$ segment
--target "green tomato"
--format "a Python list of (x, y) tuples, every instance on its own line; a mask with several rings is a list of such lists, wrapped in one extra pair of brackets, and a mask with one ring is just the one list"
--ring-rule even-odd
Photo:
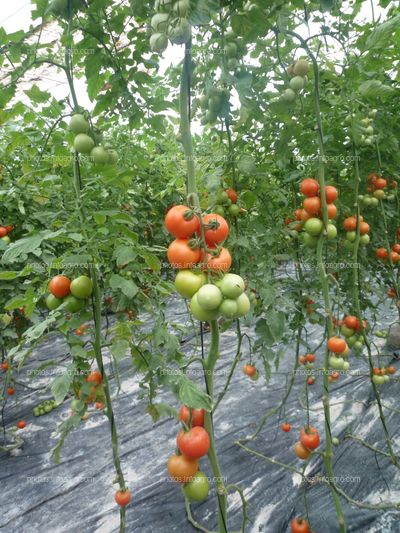
[(190, 306), (190, 310), (192, 314), (197, 320), (204, 321), (208, 321), (215, 320), (218, 315), (218, 309), (212, 310), (206, 310), (198, 303), (197, 298), (197, 293), (192, 296)]
[(72, 295), (79, 299), (84, 299), (90, 297), (93, 291), (93, 282), (88, 276), (82, 275), (72, 281), (70, 286), (70, 290)]
[(337, 236), (337, 229), (335, 225), (330, 223), (327, 227), (327, 238), (328, 240), (332, 240), (336, 238)]
[(372, 197), (371, 200), (371, 204), (373, 207), (377, 207), (379, 204), (379, 199), (375, 197)]
[(118, 162), (119, 156), (118, 158), (118, 153), (116, 150), (112, 149), (107, 149), (108, 157), (108, 162), (110, 165), (114, 165)]
[(390, 381), (390, 379), (389, 375), (386, 374), (382, 377), (384, 377), (384, 381), (386, 382)]
[(185, 484), (183, 488), (183, 492), (188, 499), (196, 501), (203, 501), (208, 495), (210, 488), (208, 478), (203, 472), (199, 471), (191, 478), (191, 481)]
[(174, 23), (173, 25), (169, 25), (167, 32), (172, 43), (175, 44), (183, 44), (189, 40), (191, 36), (191, 28), (190, 24), (187, 19), (183, 18), (178, 18), (178, 24)]
[(38, 407), (34, 407), (33, 410), (33, 414), (35, 417), (39, 416), (39, 409)]
[(310, 65), (308, 61), (305, 59), (298, 59), (295, 63), (293, 67), (293, 73), (297, 76), (303, 76), (307, 75), (310, 69)]
[(364, 196), (363, 200), (362, 201), (363, 205), (368, 206), (372, 205), (372, 201), (371, 200), (373, 199), (369, 196)]
[(85, 305), (85, 301), (81, 299), (77, 299), (75, 296), (71, 295), (65, 298), (63, 302), (64, 308), (67, 312), (74, 313), (80, 311), (84, 306)]
[(89, 136), (85, 134), (81, 133), (76, 136), (74, 140), (74, 147), (77, 152), (81, 153), (86, 154), (90, 153), (93, 148), (94, 148), (95, 144), (94, 140)]
[(354, 243), (346, 239), (344, 242), (344, 246), (347, 250), (352, 251), (354, 250), (354, 245), (355, 247)]
[(251, 375), (250, 378), (252, 381), (257, 381), (259, 379), (260, 375), (260, 374), (257, 370), (256, 375), (255, 373), (252, 377)]
[(238, 309), (236, 317), (238, 318), (246, 315), (250, 309), (251, 306), (250, 301), (248, 297), (245, 293), (242, 293), (236, 300), (237, 307)]
[(235, 43), (231, 42), (229, 43), (227, 43), (224, 48), (224, 52), (225, 56), (229, 59), (234, 58), (236, 58), (237, 54), (237, 47)]
[(70, 407), (72, 411), (79, 412), (83, 410), (84, 408), (84, 402), (76, 398), (71, 401)]
[(220, 191), (218, 194), (217, 199), (217, 203), (221, 204), (222, 205), (226, 205), (228, 202), (229, 198), (228, 194), (224, 191)]
[(338, 446), (340, 443), (339, 439), (337, 437), (333, 437), (332, 439), (332, 443), (334, 446)]
[(361, 351), (363, 347), (363, 344), (359, 341), (357, 340), (353, 345), (352, 347), (354, 351)]
[(231, 204), (228, 209), (228, 212), (231, 216), (236, 217), (239, 215), (240, 211), (240, 207), (236, 204)]
[(323, 229), (323, 221), (315, 217), (312, 217), (305, 222), (304, 228), (306, 232), (310, 235), (315, 236), (319, 236), (321, 233)]
[(190, 270), (180, 270), (176, 276), (175, 281), (175, 287), (179, 294), (186, 298), (190, 298), (207, 282), (207, 278), (205, 273), (196, 273)]
[(345, 326), (342, 326), (340, 332), (347, 338), (351, 337), (354, 333), (354, 330)]
[(335, 356), (331, 356), (329, 360), (329, 364), (331, 368), (338, 370), (339, 369), (343, 369), (345, 361), (344, 362), (343, 358)]
[(303, 237), (303, 241), (306, 246), (310, 248), (316, 248), (318, 243), (318, 237), (313, 236), (308, 233), (304, 233)]
[(219, 215), (221, 216), (225, 216), (225, 210), (223, 206), (221, 205), (216, 205), (214, 209), (213, 210), (214, 213)]
[(354, 242), (356, 239), (357, 234), (356, 231), (350, 231), (346, 232), (346, 239), (351, 242)]
[(47, 308), (51, 311), (56, 309), (61, 305), (62, 301), (62, 299), (56, 297), (52, 294), (49, 294), (46, 299), (46, 304)]
[(188, 16), (190, 7), (190, 0), (178, 0), (174, 2), (173, 7), (173, 11), (176, 16), (184, 18)]
[(385, 383), (385, 381), (384, 376), (378, 375), (373, 375), (372, 380), (375, 385), (381, 385)]
[(224, 299), (219, 308), (219, 311), (221, 315), (227, 318), (235, 318), (237, 315), (238, 311), (238, 307), (235, 299), (231, 299), (227, 298), (228, 299)]
[(154, 31), (162, 33), (166, 31), (168, 27), (169, 17), (170, 16), (166, 13), (157, 13), (152, 17), (151, 22), (151, 26)]
[(360, 244), (366, 246), (364, 245), (368, 245), (370, 241), (370, 236), (367, 234), (363, 234), (365, 235), (360, 236)]
[(222, 293), (224, 297), (234, 299), (241, 295), (245, 289), (245, 285), (244, 281), (242, 277), (236, 274), (229, 273), (225, 274), (220, 282), (220, 288)]
[(168, 37), (163, 33), (154, 33), (150, 38), (150, 47), (153, 52), (160, 53), (164, 52), (168, 46)]
[(287, 87), (280, 97), (281, 101), (288, 103), (291, 103), (295, 101), (296, 97), (296, 92), (292, 89)]
[(71, 118), (69, 125), (69, 127), (70, 131), (77, 135), (80, 134), (87, 134), (89, 130), (90, 126), (89, 123), (82, 114), (74, 114)]
[(45, 405), (44, 408), (45, 413), (48, 413), (52, 411), (52, 407), (49, 405)]
[(353, 336), (348, 337), (346, 342), (351, 349), (357, 341), (357, 336), (355, 335), (351, 335)]
[(231, 58), (227, 60), (227, 66), (229, 70), (233, 70), (236, 69), (239, 65), (239, 61), (235, 58)]
[(348, 361), (344, 361), (343, 366), (343, 370), (348, 371), (350, 367), (350, 363)]
[(208, 283), (200, 288), (197, 293), (197, 302), (203, 309), (208, 310), (213, 310), (217, 309), (220, 305), (222, 301), (223, 297), (220, 289), (215, 285)]
[(296, 76), (292, 78), (289, 83), (291, 89), (292, 89), (295, 91), (299, 91), (303, 89), (305, 85), (305, 81), (304, 77), (300, 76)]
[(97, 165), (105, 165), (109, 163), (109, 154), (107, 150), (106, 150), (101, 146), (96, 146), (91, 150), (90, 154), (90, 158), (93, 163)]
[(9, 243), (10, 245), (11, 240), (8, 235), (5, 236), (0, 239), (8, 245)]

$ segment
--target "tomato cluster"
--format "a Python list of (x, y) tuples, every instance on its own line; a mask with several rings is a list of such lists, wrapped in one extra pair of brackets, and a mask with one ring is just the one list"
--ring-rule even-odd
[(9, 235), (13, 230), (15, 228), (11, 225), (6, 225), (8, 226), (0, 226), (0, 237), (3, 242), (8, 245), (11, 241)]
[(57, 275), (50, 280), (49, 287), (50, 294), (46, 297), (46, 305), (51, 312), (63, 304), (63, 309), (71, 313), (74, 313), (79, 311), (85, 307), (85, 300), (91, 296), (93, 291), (93, 284), (90, 278), (84, 275), (77, 277), (71, 281), (69, 278), (63, 275)]
[(228, 188), (219, 192), (216, 199), (216, 204), (214, 208), (214, 212), (222, 216), (226, 216), (228, 215), (235, 218), (240, 214), (244, 213), (247, 211), (237, 204), (238, 200), (238, 195), (236, 191), (232, 188)]
[(109, 144), (101, 145), (102, 138), (102, 134), (100, 130), (92, 125), (83, 114), (76, 113), (71, 118), (69, 125), (69, 130), (76, 135), (73, 142), (74, 149), (80, 154), (89, 155), (91, 161), (96, 165), (104, 166), (105, 165), (115, 165), (118, 160), (118, 154)]
[[(340, 331), (342, 335), (346, 338), (347, 345), (355, 351), (360, 351), (362, 348), (364, 343), (364, 339), (363, 335), (359, 333), (361, 329), (361, 324), (357, 317), (350, 315), (343, 318), (345, 319), (337, 321), (337, 325), (340, 326)], [(366, 321), (364, 319), (362, 322), (362, 330), (366, 329), (367, 325)]]
[(284, 90), (280, 97), (280, 101), (286, 103), (291, 103), (295, 101), (300, 91), (304, 89), (308, 81), (307, 73), (309, 72), (310, 66), (307, 60), (303, 58), (299, 59), (288, 67), (287, 72), (291, 78), (289, 82), (289, 87)]
[(221, 245), (229, 234), (229, 227), (225, 219), (217, 214), (207, 214), (202, 217), (201, 221), (191, 208), (183, 205), (179, 205), (171, 208), (165, 216), (165, 225), (168, 231), (177, 238), (170, 244), (167, 253), (168, 259), (171, 265), (179, 270), (175, 280), (175, 286), (178, 292), (186, 298), (191, 298), (190, 309), (193, 316), (197, 319), (203, 321), (215, 320), (220, 315), (226, 318), (238, 318), (247, 314), (250, 308), (250, 300), (245, 292), (245, 282), (240, 276), (230, 273), (226, 273), (230, 268), (232, 260), (229, 251)]
[[(305, 197), (303, 204), (303, 209), (297, 209), (294, 214), (297, 221), (295, 229), (299, 231), (304, 228), (303, 240), (306, 246), (313, 248), (317, 247), (318, 238), (324, 229), (324, 224), (322, 220), (322, 205), (320, 187), (318, 181), (312, 178), (305, 178), (300, 185), (300, 191)], [(324, 187), (324, 192), (328, 213), (328, 218), (331, 220), (335, 218), (337, 214), (337, 209), (334, 203), (338, 196), (338, 192), (336, 188), (330, 185)], [(327, 224), (326, 234), (329, 241), (337, 237), (337, 227), (331, 222)]]
[(190, 409), (186, 406), (182, 406), (179, 412), (179, 417), (185, 428), (179, 432), (177, 436), (177, 446), (179, 450), (179, 454), (175, 454), (170, 457), (167, 464), (167, 469), (170, 476), (174, 481), (183, 484), (183, 490), (187, 498), (196, 501), (202, 501), (208, 496), (209, 488), (209, 481), (205, 474), (199, 470), (199, 459), (208, 453), (210, 445), (210, 439), (208, 434), (204, 427), (205, 410), (201, 409)]
[(390, 367), (382, 368), (374, 367), (372, 373), (372, 380), (375, 385), (381, 385), (389, 381), (390, 380), (389, 376), (394, 374), (395, 372), (396, 374), (396, 368), (392, 366), (388, 366)]
[(163, 0), (157, 0), (155, 3), (155, 8), (157, 12), (151, 19), (151, 27), (154, 33), (150, 37), (150, 46), (153, 52), (161, 53), (167, 48), (169, 39), (174, 44), (184, 44), (191, 38), (191, 26), (188, 19), (190, 8), (190, 0), (173, 0), (167, 2)]
[(300, 432), (300, 440), (295, 444), (294, 449), (295, 453), (297, 457), (303, 460), (307, 459), (310, 455), (320, 444), (320, 439), (318, 431), (315, 427), (309, 426), (304, 426)]
[(349, 346), (345, 340), (337, 336), (333, 336), (328, 339), (327, 346), (332, 355), (330, 356), (329, 363), (331, 368), (335, 370), (342, 370), (347, 371), (350, 367), (350, 363), (343, 358), (348, 356), (350, 352)]
[(390, 251), (383, 247), (377, 248), (375, 252), (377, 258), (383, 261), (390, 261), (394, 264), (398, 263), (400, 259), (400, 243), (394, 243)]
[(375, 173), (370, 173), (367, 178), (368, 185), (367, 186), (367, 195), (358, 197), (362, 201), (363, 205), (370, 206), (368, 205), (376, 206), (379, 204), (379, 200), (381, 200), (385, 198), (390, 201), (394, 200), (395, 198), (394, 194), (391, 193), (387, 194), (388, 189), (397, 189), (397, 182), (390, 178), (385, 178)]
[[(346, 232), (346, 239), (344, 244), (345, 248), (351, 251), (354, 249), (355, 243), (357, 236), (357, 218), (355, 215), (346, 218), (343, 222), (343, 227)], [(369, 234), (370, 228), (369, 224), (365, 222), (363, 216), (359, 216), (359, 229), (360, 235), (359, 244), (366, 246), (370, 242), (370, 238)]]

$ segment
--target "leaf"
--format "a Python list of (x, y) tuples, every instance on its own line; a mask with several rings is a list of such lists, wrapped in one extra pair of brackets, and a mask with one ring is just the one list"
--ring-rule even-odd
[(212, 407), (212, 401), (209, 395), (204, 392), (193, 382), (184, 374), (181, 374), (179, 382), (179, 397), (183, 404), (189, 407), (198, 409), (202, 408), (209, 412), (211, 411)]
[(12, 280), (19, 276), (18, 272), (12, 271), (3, 271), (5, 272), (0, 272), (0, 280)]
[(365, 49), (369, 51), (374, 48), (383, 47), (387, 48), (388, 44), (388, 40), (391, 36), (393, 32), (399, 29), (400, 25), (400, 15), (396, 15), (395, 17), (375, 27), (374, 29), (367, 39), (365, 45)]
[(73, 377), (72, 372), (68, 372), (56, 377), (53, 382), (51, 386), (51, 390), (54, 398), (57, 404), (59, 404), (63, 402), (69, 392)]
[(116, 259), (117, 265), (118, 266), (124, 266), (136, 259), (137, 255), (137, 253), (133, 247), (129, 246), (122, 245), (117, 247), (114, 251), (113, 257)]
[(114, 290), (120, 289), (122, 293), (126, 296), (131, 299), (137, 294), (139, 290), (136, 284), (132, 280), (128, 280), (118, 275), (114, 274), (110, 279), (110, 287)]
[(49, 92), (40, 90), (38, 86), (34, 85), (31, 89), (27, 90), (24, 91), (33, 103), (45, 103), (49, 101), (51, 97), (50, 93)]
[(41, 245), (43, 241), (48, 239), (52, 239), (58, 236), (64, 232), (64, 230), (60, 230), (56, 232), (51, 232), (47, 230), (31, 236), (20, 239), (9, 245), (1, 260), (4, 263), (9, 263), (16, 262), (21, 256), (25, 256), (29, 253), (36, 251)]
[(56, 318), (52, 316), (48, 316), (44, 321), (40, 323), (29, 328), (24, 332), (23, 337), (28, 341), (34, 340), (40, 338), (44, 333), (48, 327), (56, 321)]
[(241, 157), (241, 158), (238, 162), (238, 168), (242, 174), (246, 175), (246, 176), (254, 174), (256, 171), (256, 165), (254, 160), (251, 156), (245, 155)]
[(160, 417), (169, 418), (178, 418), (178, 414), (177, 410), (166, 404), (160, 403), (155, 403), (157, 404), (152, 404), (147, 407), (147, 413), (151, 416), (154, 423), (158, 421)]
[(384, 97), (393, 94), (395, 91), (395, 89), (389, 86), (385, 85), (379, 80), (369, 80), (362, 83), (359, 87), (359, 91), (362, 96), (366, 98), (371, 98)]
[(130, 345), (128, 341), (123, 339), (118, 340), (114, 341), (110, 348), (110, 350), (115, 359), (118, 361), (122, 359), (128, 354), (129, 348)]

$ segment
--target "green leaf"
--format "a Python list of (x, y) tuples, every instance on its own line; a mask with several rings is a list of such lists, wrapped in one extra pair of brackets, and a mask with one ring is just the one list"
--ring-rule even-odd
[(365, 45), (365, 49), (369, 51), (374, 48), (382, 47), (387, 48), (389, 39), (392, 35), (392, 33), (400, 28), (400, 15), (396, 15), (395, 17), (375, 27), (375, 28), (369, 36), (366, 41)]
[(124, 266), (135, 260), (137, 256), (136, 250), (131, 246), (122, 245), (117, 247), (114, 251), (113, 257), (116, 259), (117, 266)]
[(57, 404), (59, 404), (63, 402), (69, 391), (72, 383), (73, 376), (73, 372), (68, 372), (56, 377), (53, 382), (51, 386), (51, 390), (54, 398)]
[(209, 412), (211, 411), (212, 407), (212, 399), (184, 374), (181, 374), (179, 382), (179, 397), (183, 404), (189, 407), (198, 409), (202, 408)]
[(121, 339), (113, 342), (110, 348), (110, 350), (115, 359), (118, 361), (124, 358), (128, 354), (129, 348), (130, 345), (128, 341), (123, 339)]
[(178, 418), (178, 414), (177, 410), (173, 408), (166, 404), (160, 403), (155, 403), (157, 404), (152, 404), (147, 407), (147, 413), (151, 416), (154, 423), (158, 421), (161, 417), (168, 418)]
[(364, 82), (359, 86), (359, 90), (361, 95), (366, 98), (373, 98), (389, 96), (395, 92), (395, 89), (387, 85), (384, 85), (381, 81), (377, 80), (369, 80)]
[(51, 95), (49, 92), (40, 90), (36, 85), (32, 85), (34, 86), (30, 89), (24, 91), (33, 103), (44, 103), (49, 101), (51, 97)]
[(126, 296), (131, 299), (137, 294), (139, 290), (136, 284), (132, 280), (128, 280), (120, 276), (115, 274), (110, 279), (110, 287), (114, 290), (120, 289), (122, 293)]
[(19, 258), (35, 251), (41, 246), (42, 242), (48, 239), (52, 239), (58, 236), (64, 232), (64, 230), (60, 230), (56, 232), (51, 232), (47, 230), (28, 237), (23, 238), (9, 245), (6, 251), (3, 255), (2, 260), (3, 263), (9, 263), (16, 262)]

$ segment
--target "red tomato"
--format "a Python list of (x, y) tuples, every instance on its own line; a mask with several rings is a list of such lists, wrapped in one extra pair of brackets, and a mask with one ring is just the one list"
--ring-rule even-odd
[(346, 316), (344, 319), (345, 326), (356, 331), (360, 329), (360, 325), (359, 321), (356, 316), (354, 316), (348, 315), (350, 316)]
[(225, 219), (221, 216), (217, 214), (206, 214), (202, 219), (204, 227), (204, 234), (205, 240), (208, 246), (212, 246), (216, 244), (222, 243), (227, 237), (229, 233), (229, 228), (228, 224)]
[(0, 238), (5, 237), (7, 235), (7, 231), (5, 227), (0, 227)]
[(337, 208), (333, 203), (327, 205), (328, 217), (330, 219), (332, 219), (336, 218), (337, 214)]
[(100, 385), (102, 382), (102, 375), (100, 371), (96, 370), (94, 370), (87, 376), (86, 380), (88, 383), (92, 383), (96, 385)]
[(377, 249), (376, 250), (376, 254), (377, 258), (382, 259), (380, 260), (385, 260), (387, 259), (389, 255), (387, 250), (384, 248), (379, 248)]
[(207, 261), (206, 265), (204, 269), (206, 270), (208, 268), (213, 271), (220, 272), (228, 272), (231, 266), (232, 260), (230, 253), (226, 248), (222, 247), (220, 250), (219, 255), (215, 256), (212, 252), (207, 254)]
[(283, 423), (281, 426), (282, 431), (287, 433), (290, 432), (291, 429), (291, 425), (288, 423)]
[(315, 355), (311, 353), (307, 353), (305, 357), (306, 357), (306, 361), (312, 363), (315, 361)]
[(70, 294), (70, 288), (71, 280), (63, 275), (58, 275), (53, 277), (49, 285), (49, 290), (55, 297), (59, 298), (63, 298)]
[(199, 229), (199, 221), (191, 208), (183, 205), (178, 205), (171, 208), (167, 213), (165, 219), (165, 226), (171, 234), (178, 238), (187, 238), (193, 235)]
[(129, 504), (130, 501), (132, 496), (130, 491), (128, 490), (122, 491), (120, 490), (115, 493), (115, 500), (118, 505), (122, 507), (124, 507)]
[(8, 388), (7, 389), (7, 394), (11, 396), (15, 394), (15, 389), (14, 387), (10, 387)]
[(387, 180), (383, 178), (379, 177), (375, 180), (374, 185), (376, 189), (384, 189), (387, 185)]
[(309, 385), (313, 385), (314, 383), (314, 378), (310, 377), (307, 379), (307, 384)]
[(392, 251), (391, 254), (391, 258), (393, 263), (397, 263), (400, 259), (400, 255), (396, 252)]
[(19, 429), (24, 429), (26, 426), (27, 425), (25, 421), (23, 420), (17, 422), (16, 427)]
[(254, 376), (257, 374), (257, 370), (255, 366), (251, 364), (245, 364), (242, 369), (244, 374), (250, 377)]
[(315, 196), (311, 197), (309, 197), (304, 200), (303, 205), (304, 210), (310, 215), (317, 215), (321, 208), (321, 201), (319, 197)]
[(236, 204), (237, 202), (238, 197), (237, 193), (234, 189), (230, 188), (229, 188), (225, 190), (225, 191), (232, 203)]
[(346, 231), (355, 231), (357, 227), (357, 220), (355, 216), (353, 216), (345, 219), (343, 223), (343, 226)]
[(301, 212), (301, 220), (304, 222), (308, 220), (308, 219), (312, 217), (311, 216), (305, 209), (302, 209)]
[(171, 264), (174, 268), (181, 269), (188, 269), (192, 268), (195, 264), (199, 262), (201, 253), (199, 249), (192, 249), (189, 245), (188, 239), (176, 239), (170, 243), (167, 253), (168, 259)]
[(337, 199), (338, 195), (338, 191), (335, 186), (328, 185), (326, 186), (325, 187), (325, 194), (326, 202), (327, 204), (331, 204)]
[(173, 480), (182, 483), (187, 483), (195, 475), (198, 470), (198, 460), (189, 458), (184, 455), (177, 455), (173, 454), (169, 459), (167, 465), (167, 469), (170, 476)]
[(12, 232), (14, 228), (14, 226), (12, 225), (7, 225), (5, 228), (7, 232), (7, 234)]
[(314, 450), (319, 446), (320, 442), (320, 438), (317, 429), (311, 426), (307, 428), (303, 427), (300, 433), (300, 441), (302, 445), (306, 448), (310, 450)]
[(361, 223), (360, 221), (360, 234), (363, 235), (369, 233), (370, 227), (368, 223), (362, 221)]
[(400, 254), (400, 245), (399, 243), (395, 243), (392, 247), (392, 251), (398, 253), (396, 254)]
[(105, 405), (103, 402), (96, 402), (95, 404), (95, 408), (98, 410), (104, 409)]
[(347, 345), (346, 341), (338, 337), (332, 337), (328, 339), (328, 343), (327, 344), (329, 351), (339, 354), (344, 352), (346, 350), (347, 346)]
[(300, 187), (300, 192), (304, 195), (308, 197), (312, 197), (317, 195), (319, 191), (319, 185), (318, 181), (312, 178), (306, 178), (301, 182)]
[(8, 362), (4, 362), (0, 364), (0, 368), (5, 372), (9, 369), (9, 364)]
[(309, 527), (307, 521), (301, 518), (295, 518), (291, 523), (291, 527), (292, 533), (309, 533)]
[[(192, 427), (199, 426), (204, 427), (205, 409), (195, 409), (191, 409), (192, 417), (191, 421), (192, 423)], [(189, 425), (190, 413), (188, 407), (183, 404), (179, 412), (179, 419), (187, 425)]]
[(210, 446), (210, 440), (207, 431), (202, 427), (196, 426), (187, 431), (180, 431), (177, 436), (177, 445), (182, 454), (192, 459), (197, 459), (207, 454)]

